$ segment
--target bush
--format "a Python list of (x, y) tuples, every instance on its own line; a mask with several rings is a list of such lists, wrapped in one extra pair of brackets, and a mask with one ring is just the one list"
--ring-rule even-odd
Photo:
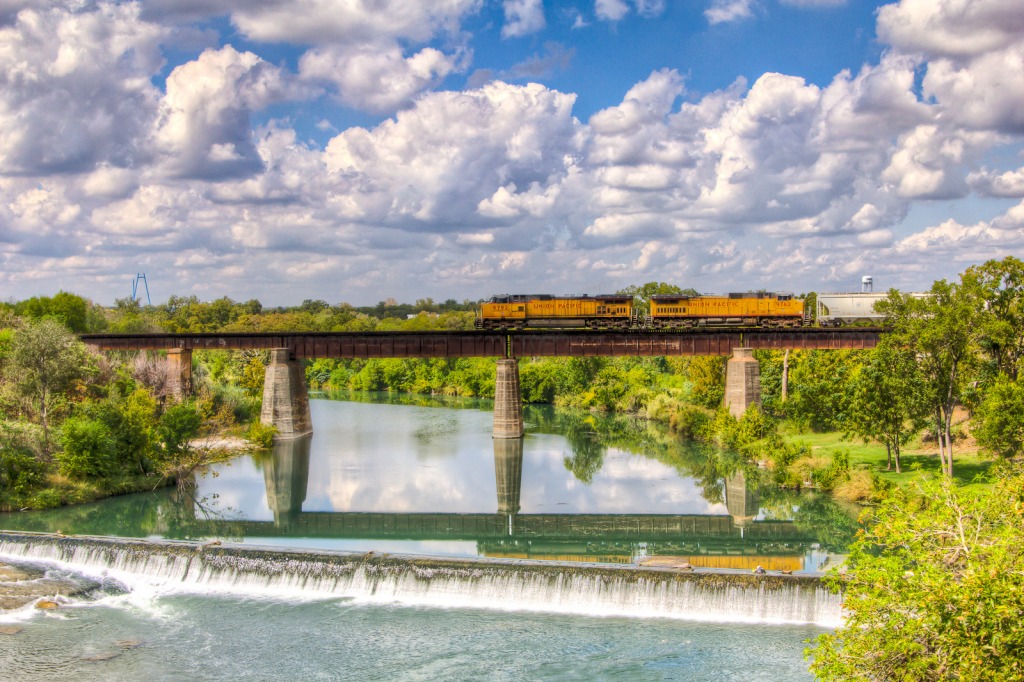
[(31, 451), (26, 448), (15, 446), (0, 446), (0, 492), (5, 499), (17, 498), (22, 499), (35, 488), (41, 486), (45, 481), (47, 467), (43, 462), (37, 459)]
[(63, 500), (58, 490), (52, 489), (46, 489), (38, 492), (32, 496), (28, 504), (32, 509), (49, 509), (58, 507), (63, 504)]
[(115, 444), (105, 424), (101, 421), (85, 417), (71, 417), (63, 423), (60, 440), (64, 450), (56, 456), (62, 473), (72, 478), (100, 477), (110, 475), (115, 470)]
[(867, 469), (855, 469), (848, 473), (846, 480), (837, 483), (833, 489), (832, 494), (837, 499), (849, 502), (865, 503), (875, 501), (888, 485)]
[(158, 430), (159, 437), (164, 446), (164, 454), (166, 458), (173, 459), (180, 455), (185, 454), (190, 450), (190, 441), (197, 437), (202, 424), (202, 420), (194, 405), (189, 403), (173, 404), (165, 410), (159, 421)]
[(265, 425), (258, 421), (254, 421), (250, 425), (246, 433), (246, 437), (249, 441), (258, 446), (267, 448), (272, 446), (274, 438), (277, 433), (277, 429), (272, 425)]
[(682, 404), (677, 407), (669, 420), (669, 428), (686, 439), (696, 439), (706, 432), (711, 421), (711, 417), (706, 409), (691, 404)]

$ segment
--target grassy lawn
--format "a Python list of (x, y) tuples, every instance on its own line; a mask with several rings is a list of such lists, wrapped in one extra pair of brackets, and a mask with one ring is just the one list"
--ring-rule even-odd
[[(900, 486), (908, 485), (923, 473), (938, 474), (940, 465), (937, 447), (932, 443), (922, 443), (920, 439), (913, 441), (902, 451), (901, 462), (903, 472), (886, 471), (886, 451), (883, 445), (855, 440), (844, 440), (842, 433), (832, 432), (828, 433), (791, 433), (786, 436), (788, 441), (809, 443), (814, 451), (846, 450), (849, 454), (851, 467), (868, 469), (882, 478)], [(969, 444), (954, 443), (954, 477), (960, 484), (970, 488), (987, 489), (991, 484), (984, 482), (976, 482), (976, 478), (985, 474), (993, 463)]]

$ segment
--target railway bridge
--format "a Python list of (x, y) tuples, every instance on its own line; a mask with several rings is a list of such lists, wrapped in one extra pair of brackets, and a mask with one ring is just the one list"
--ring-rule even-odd
[(873, 349), (884, 330), (880, 328), (812, 328), (764, 329), (739, 328), (636, 331), (566, 330), (379, 332), (300, 332), (177, 334), (88, 334), (81, 337), (84, 343), (104, 351), (166, 351), (172, 393), (181, 398), (191, 391), (192, 351), (197, 350), (233, 350), (262, 349), (271, 351), (271, 361), (266, 373), (261, 421), (276, 427), (280, 438), (298, 437), (312, 432), (303, 363), (304, 359), (434, 358), (497, 357), (494, 438), (520, 438), (523, 434), (518, 357), (677, 356), (711, 355), (728, 356), (725, 403), (735, 415), (741, 414), (749, 404), (761, 401), (758, 365), (751, 352), (760, 349)]

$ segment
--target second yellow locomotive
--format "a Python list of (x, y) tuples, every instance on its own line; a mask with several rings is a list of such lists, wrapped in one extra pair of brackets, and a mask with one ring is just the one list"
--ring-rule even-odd
[(653, 328), (670, 328), (702, 326), (787, 327), (803, 326), (808, 323), (803, 301), (788, 293), (748, 292), (719, 296), (655, 295), (651, 297), (648, 325)]

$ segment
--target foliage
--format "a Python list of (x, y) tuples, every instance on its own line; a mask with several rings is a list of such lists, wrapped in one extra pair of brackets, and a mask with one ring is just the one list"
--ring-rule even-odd
[(157, 427), (157, 433), (163, 448), (162, 461), (166, 463), (188, 455), (191, 449), (190, 442), (198, 436), (202, 421), (194, 403), (184, 402), (166, 408), (160, 418)]
[(921, 481), (916, 494), (896, 492), (882, 504), (852, 546), (844, 570), (830, 574), (831, 587), (843, 590), (846, 621), (837, 631), (819, 636), (815, 649), (809, 650), (812, 671), (821, 678), (835, 680), (1024, 680), (1024, 548), (1019, 541), (1024, 533), (1024, 475), (1019, 468), (1004, 475), (989, 494), (966, 494), (948, 478)]
[(44, 440), (49, 448), (49, 412), (64, 390), (74, 382), (85, 377), (93, 368), (89, 353), (70, 331), (59, 322), (49, 318), (45, 318), (39, 321), (27, 324), (16, 330), (12, 337), (10, 352), (4, 367), (4, 374), (17, 388), (21, 396), (27, 399), (27, 406), (39, 417), (44, 433)]
[(854, 373), (849, 389), (851, 394), (845, 423), (849, 434), (884, 443), (890, 456), (889, 469), (894, 461), (896, 472), (901, 472), (901, 449), (910, 438), (924, 427), (929, 410), (927, 399), (927, 386), (921, 373), (915, 354), (912, 350), (896, 346), (887, 337), (869, 354), (867, 362)]
[(850, 405), (850, 393), (848, 388), (857, 368), (864, 360), (864, 351), (815, 351), (796, 351), (790, 355), (790, 394), (784, 410), (787, 416), (795, 422), (814, 431), (827, 431), (842, 430)]
[(38, 487), (44, 483), (47, 471), (46, 463), (38, 455), (30, 429), (16, 423), (0, 422), (0, 509), (10, 508), (15, 503), (21, 504)]
[(1008, 256), (1001, 261), (991, 260), (981, 265), (968, 268), (961, 278), (963, 288), (979, 301), (979, 343), (999, 373), (1016, 381), (1020, 368), (1020, 363), (1024, 355), (1024, 262), (1012, 256)]
[(1005, 458), (1018, 457), (1024, 453), (1024, 383), (1001, 374), (986, 391), (985, 396), (975, 413), (975, 426), (972, 433), (980, 446), (990, 453)]
[(102, 330), (106, 325), (106, 321), (91, 303), (77, 295), (62, 291), (52, 297), (34, 297), (17, 303), (14, 308), (15, 313), (34, 321), (45, 319), (52, 319), (76, 333), (82, 333)]
[(101, 477), (111, 474), (114, 469), (115, 460), (114, 453), (114, 443), (105, 424), (99, 420), (80, 416), (66, 419), (61, 428), (61, 442), (63, 449), (57, 456), (61, 473), (73, 478)]
[(875, 308), (886, 316), (886, 323), (892, 327), (892, 341), (917, 353), (921, 374), (927, 386), (926, 394), (942, 435), (940, 454), (947, 475), (952, 476), (952, 422), (954, 409), (960, 401), (979, 347), (980, 303), (970, 287), (939, 280), (934, 283), (927, 297), (919, 298), (891, 290), (887, 299), (877, 302)]
[(251, 442), (257, 446), (267, 448), (273, 445), (274, 438), (277, 433), (277, 429), (271, 425), (265, 425), (258, 421), (252, 421), (246, 433), (246, 438)]

